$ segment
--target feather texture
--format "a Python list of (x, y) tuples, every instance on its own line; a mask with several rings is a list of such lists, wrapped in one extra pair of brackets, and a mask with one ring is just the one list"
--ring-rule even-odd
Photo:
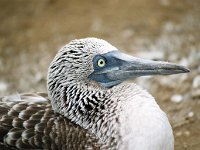
[[(0, 106), (0, 139), (1, 145), (5, 147), (8, 146), (11, 148), (26, 149), (91, 149), (98, 149), (100, 145), (98, 144), (97, 140), (94, 135), (88, 133), (85, 129), (81, 128), (59, 114), (54, 112), (49, 101), (45, 98), (48, 96), (43, 94), (38, 94), (20, 94), (21, 101), (15, 101), (11, 100), (7, 97), (8, 102), (4, 103), (1, 97)], [(32, 103), (33, 96), (36, 99), (46, 99), (46, 101), (47, 102), (36, 102)]]

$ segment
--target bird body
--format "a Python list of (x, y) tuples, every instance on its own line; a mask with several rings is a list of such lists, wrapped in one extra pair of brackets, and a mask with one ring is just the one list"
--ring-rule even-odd
[[(0, 132), (1, 132), (0, 136), (1, 142), (0, 147), (7, 149), (69, 149), (87, 149), (91, 148), (93, 149), (98, 148), (97, 141), (95, 137), (84, 129), (72, 123), (72, 122), (61, 115), (53, 111), (50, 102), (47, 97), (47, 94), (33, 93), (35, 94), (21, 94), (17, 97), (21, 99), (13, 99), (10, 97), (4, 97), (4, 99), (1, 99), (0, 107), (1, 111), (0, 115), (1, 117)], [(32, 103), (33, 98), (38, 100), (33, 102)], [(46, 99), (46, 101), (43, 100)]]
[(149, 61), (129, 56), (120, 52), (113, 46), (106, 41), (94, 38), (87, 38), (85, 39), (74, 40), (62, 48), (57, 54), (49, 67), (47, 81), (48, 97), (40, 94), (30, 95), (19, 95), (18, 98), (5, 97), (1, 99), (0, 106), (1, 110), (3, 110), (0, 114), (0, 132), (3, 133), (0, 137), (1, 144), (5, 146), (17, 147), (19, 149), (80, 149), (118, 149), (122, 150), (126, 149), (141, 150), (174, 150), (174, 140), (171, 126), (165, 114), (160, 108), (153, 97), (149, 93), (133, 83), (127, 83), (126, 80), (135, 77), (146, 75), (164, 74), (164, 75), (187, 72), (189, 71), (185, 68), (174, 64), (159, 62)]

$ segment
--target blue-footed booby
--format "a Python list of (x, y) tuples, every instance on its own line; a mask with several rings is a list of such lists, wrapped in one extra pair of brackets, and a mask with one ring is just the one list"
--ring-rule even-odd
[(7, 149), (57, 149), (62, 150), (101, 149), (132, 150), (174, 150), (174, 139), (171, 126), (166, 115), (160, 108), (153, 97), (146, 91), (135, 84), (126, 81), (140, 76), (155, 75), (166, 75), (190, 72), (185, 67), (170, 63), (164, 62), (147, 60), (130, 56), (121, 52), (115, 47), (102, 39), (92, 38), (86, 38), (72, 41), (60, 49), (51, 63), (48, 70), (47, 85), (48, 95), (43, 93), (23, 94), (17, 94), (0, 98), (0, 146)]

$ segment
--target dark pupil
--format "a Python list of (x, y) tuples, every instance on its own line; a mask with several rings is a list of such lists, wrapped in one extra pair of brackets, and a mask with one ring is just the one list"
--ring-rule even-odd
[(103, 61), (100, 61), (101, 66), (103, 63)]

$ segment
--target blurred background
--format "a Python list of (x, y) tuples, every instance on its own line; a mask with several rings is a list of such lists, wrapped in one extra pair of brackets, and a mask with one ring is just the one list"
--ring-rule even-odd
[(200, 146), (200, 0), (114, 0), (87, 0), (83, 1), (67, 0), (0, 0), (0, 96), (11, 94), (18, 92), (46, 92), (46, 79), (48, 66), (59, 48), (76, 38), (93, 37), (103, 38), (122, 50), (132, 55), (157, 60), (163, 60), (173, 62), (190, 68), (191, 72), (188, 74), (184, 74), (168, 76), (159, 76), (142, 78), (138, 78), (135, 82), (148, 90), (156, 99), (160, 106), (167, 114), (173, 127), (175, 138), (175, 150), (199, 150)]

